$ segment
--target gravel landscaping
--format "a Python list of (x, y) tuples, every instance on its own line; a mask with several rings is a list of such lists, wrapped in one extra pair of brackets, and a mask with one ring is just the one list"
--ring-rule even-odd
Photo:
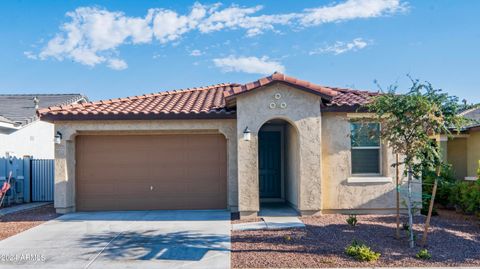
[(0, 240), (2, 240), (9, 237), (39, 225), (45, 222), (58, 217), (60, 215), (55, 213), (55, 210), (51, 204), (46, 206), (40, 207), (31, 210), (21, 211), (22, 212), (8, 214), (0, 217)]
[[(432, 254), (431, 260), (418, 260), (414, 255), (422, 248), (409, 249), (405, 231), (401, 231), (402, 238), (398, 241), (395, 237), (395, 217), (390, 215), (361, 215), (357, 217), (359, 222), (355, 228), (347, 225), (345, 215), (326, 215), (318, 217), (307, 217), (301, 219), (306, 225), (306, 229), (299, 229), (276, 231), (238, 231), (232, 232), (232, 268), (294, 267), (354, 267), (377, 266), (480, 266), (480, 225), (478, 220), (466, 220), (462, 217), (454, 218), (451, 213), (444, 217), (440, 211), (440, 216), (432, 217), (432, 228), (429, 234), (427, 250)], [(371, 263), (355, 261), (344, 253), (345, 247), (355, 239), (369, 245), (373, 250), (381, 253), (380, 260)], [(415, 218), (416, 225), (415, 230), (420, 240), (423, 226), (418, 223), (424, 223), (425, 217), (419, 216)]]

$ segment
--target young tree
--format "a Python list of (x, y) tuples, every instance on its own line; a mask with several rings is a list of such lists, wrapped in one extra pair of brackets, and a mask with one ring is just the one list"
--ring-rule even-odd
[(457, 97), (452, 97), (438, 89), (434, 89), (430, 83), (411, 79), (412, 85), (407, 94), (396, 94), (397, 86), (390, 86), (388, 91), (374, 97), (371, 103), (367, 105), (368, 110), (375, 113), (377, 119), (381, 124), (381, 137), (393, 150), (393, 152), (403, 156), (404, 174), (407, 178), (407, 197), (406, 201), (408, 213), (409, 231), (409, 241), (410, 247), (414, 247), (413, 221), (414, 209), (412, 186), (414, 178), (421, 178), (421, 173), (423, 169), (434, 170), (442, 163), (441, 153), (438, 146), (432, 142), (432, 137), (439, 134), (450, 134), (450, 128), (454, 126), (460, 127), (462, 120), (457, 114), (459, 106)]

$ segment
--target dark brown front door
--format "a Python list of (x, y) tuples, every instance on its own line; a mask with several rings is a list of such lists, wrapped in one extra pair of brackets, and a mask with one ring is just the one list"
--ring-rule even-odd
[(76, 138), (76, 207), (78, 211), (107, 210), (149, 210), (172, 209), (225, 209), (227, 205), (227, 181), (226, 140), (222, 135), (208, 134), (180, 134), (176, 135), (81, 135)]

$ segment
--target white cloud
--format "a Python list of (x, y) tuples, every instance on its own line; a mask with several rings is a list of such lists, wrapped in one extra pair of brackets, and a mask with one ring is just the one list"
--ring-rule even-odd
[(311, 55), (328, 53), (332, 53), (335, 55), (341, 54), (350, 51), (356, 51), (364, 48), (371, 44), (372, 43), (361, 38), (357, 38), (355, 39), (354, 39), (350, 42), (346, 42), (338, 41), (336, 42), (332, 45), (325, 46), (325, 47), (313, 50), (309, 53)]
[(25, 54), (23, 55), (29, 59), (37, 60), (38, 58), (36, 54), (31, 51), (26, 51), (22, 54)]
[(275, 24), (282, 25), (290, 24), (294, 18), (299, 15), (293, 13), (289, 14), (268, 15), (250, 16), (264, 8), (258, 4), (258, 6), (247, 8), (242, 8), (237, 6), (233, 6), (220, 10), (215, 9), (209, 16), (198, 25), (199, 31), (203, 33), (207, 33), (215, 31), (219, 31), (225, 29), (234, 29), (241, 28), (247, 30), (247, 36), (254, 36), (263, 33), (264, 30), (273, 30)]
[(276, 71), (281, 72), (285, 72), (285, 67), (280, 63), (276, 61), (271, 60), (270, 61), (268, 57), (264, 56), (260, 58), (254, 57), (236, 57), (232, 55), (224, 58), (219, 58), (213, 59), (214, 64), (218, 67), (224, 72), (241, 72), (255, 74), (260, 74), (265, 75), (274, 73)]
[(203, 52), (197, 49), (195, 49), (191, 51), (190, 54), (192, 56), (197, 57), (203, 55)]
[(127, 68), (128, 66), (126, 62), (120, 59), (109, 59), (108, 62), (108, 67), (115, 70), (123, 70)]
[(343, 21), (357, 19), (377, 17), (396, 13), (406, 11), (408, 8), (406, 4), (399, 1), (401, 0), (348, 0), (339, 4), (315, 8), (305, 10), (305, 15), (301, 18), (300, 23), (305, 26), (319, 25), (319, 24)]
[(71, 20), (61, 26), (62, 32), (51, 39), (38, 55), (40, 59), (54, 58), (58, 60), (69, 59), (88, 66), (94, 66), (101, 63), (106, 63), (111, 68), (117, 70), (126, 68), (126, 63), (122, 60), (116, 59), (112, 56), (116, 51), (117, 47), (125, 43), (139, 44), (151, 42), (153, 33), (149, 25), (153, 16), (153, 11), (149, 11), (145, 18), (129, 17), (125, 16), (122, 12), (111, 12), (98, 8), (82, 7), (66, 14)]
[(247, 37), (261, 34), (267, 31), (278, 31), (275, 26), (296, 26), (309, 27), (325, 23), (331, 23), (362, 18), (370, 18), (388, 15), (406, 10), (408, 6), (399, 0), (346, 0), (339, 3), (304, 10), (296, 13), (272, 14), (257, 14), (264, 8), (260, 5), (248, 7), (233, 5), (223, 8), (221, 4), (205, 5), (196, 2), (186, 14), (180, 14), (173, 10), (156, 8), (149, 9), (145, 17), (131, 17), (121, 12), (108, 10), (97, 7), (80, 7), (66, 14), (68, 21), (61, 26), (59, 32), (36, 54), (29, 52), (25, 52), (25, 56), (31, 59), (37, 58), (41, 60), (52, 58), (61, 61), (67, 59), (89, 66), (104, 64), (116, 70), (126, 68), (128, 64), (123, 60), (119, 59), (118, 50), (120, 46), (128, 44), (148, 44), (153, 42), (177, 44), (184, 35), (192, 31), (197, 31), (201, 33), (210, 33), (218, 31), (237, 29), (245, 29)]
[(156, 38), (158, 40), (162, 43), (165, 43), (176, 40), (184, 34), (196, 28), (201, 20), (206, 16), (207, 12), (207, 6), (202, 5), (196, 2), (188, 15), (180, 15), (174, 11), (163, 9), (152, 9), (151, 11), (156, 12), (153, 21), (153, 31)]

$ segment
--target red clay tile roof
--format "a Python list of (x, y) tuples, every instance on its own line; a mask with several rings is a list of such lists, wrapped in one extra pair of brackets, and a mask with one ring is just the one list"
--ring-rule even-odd
[(340, 93), (339, 94), (333, 97), (330, 102), (326, 105), (333, 106), (342, 106), (346, 105), (348, 106), (361, 105), (359, 106), (364, 105), (368, 103), (372, 96), (375, 96), (379, 94), (375, 92), (374, 92), (355, 90), (349, 89), (331, 88), (331, 89), (336, 91)]
[(293, 77), (287, 76), (281, 73), (276, 72), (270, 76), (262, 78), (256, 81), (241, 85), (236, 86), (225, 92), (225, 97), (230, 98), (237, 95), (248, 92), (267, 85), (278, 82), (285, 83), (292, 86), (320, 95), (328, 100), (340, 93), (331, 88), (318, 85), (311, 83), (307, 81), (297, 79)]
[(305, 91), (320, 95), (325, 100), (328, 107), (341, 107), (345, 106), (356, 107), (367, 103), (370, 97), (377, 94), (371, 92), (327, 87), (296, 79), (279, 73), (243, 85), (228, 83), (214, 85), (210, 86), (162, 92), (137, 96), (100, 101), (54, 107), (39, 110), (38, 114), (45, 120), (74, 120), (113, 119), (160, 119), (164, 118), (175, 119), (227, 118), (236, 118), (234, 108), (227, 106), (226, 101), (232, 99), (236, 96), (273, 83), (284, 83)]
[(90, 119), (101, 118), (108, 119), (116, 117), (124, 119), (133, 119), (142, 118), (148, 115), (154, 118), (162, 118), (162, 116), (168, 115), (180, 118), (186, 114), (194, 118), (225, 117), (232, 117), (229, 115), (234, 115), (234, 111), (226, 108), (223, 93), (226, 88), (237, 84), (219, 84), (210, 86), (169, 91), (151, 94), (93, 102), (71, 105), (54, 107), (50, 107), (46, 109), (40, 109), (38, 112), (41, 117), (45, 119), (54, 118), (58, 119), (62, 118), (75, 119), (75, 118)]

